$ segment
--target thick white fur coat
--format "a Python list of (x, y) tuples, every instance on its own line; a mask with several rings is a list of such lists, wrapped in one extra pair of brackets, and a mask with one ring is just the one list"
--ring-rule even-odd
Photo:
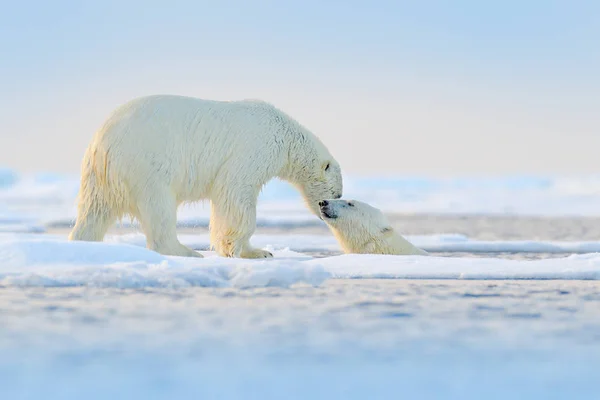
[(269, 257), (271, 253), (250, 247), (249, 240), (256, 226), (256, 201), (262, 186), (275, 177), (287, 180), (298, 188), (311, 211), (318, 215), (318, 201), (327, 198), (339, 198), (342, 194), (342, 179), (339, 165), (319, 139), (296, 121), (268, 103), (254, 100), (224, 102), (169, 95), (156, 95), (136, 99), (118, 107), (95, 134), (84, 155), (76, 224), (70, 236), (72, 240), (102, 240), (108, 228), (119, 218), (129, 215), (139, 220), (147, 239), (147, 247), (163, 254), (200, 257), (198, 253), (180, 244), (176, 235), (176, 214), (179, 204), (206, 199), (211, 200), (211, 244), (221, 256), (253, 258)]
[(425, 251), (416, 247), (395, 231), (383, 213), (378, 209), (366, 203), (355, 200), (333, 200), (321, 201), (320, 207), (323, 218), (340, 244), (345, 253), (368, 254), (409, 255), (429, 255)]

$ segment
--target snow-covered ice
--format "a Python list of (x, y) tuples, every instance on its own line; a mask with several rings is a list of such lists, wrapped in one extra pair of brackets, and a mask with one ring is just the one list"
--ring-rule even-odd
[(114, 243), (69, 242), (65, 240), (42, 236), (13, 234), (0, 236), (0, 284), (6, 286), (22, 286), (55, 287), (78, 286), (132, 288), (147, 287), (184, 287), (189, 286), (222, 287), (287, 286), (300, 282), (319, 284), (330, 275), (319, 265), (304, 265), (301, 261), (310, 257), (287, 251), (276, 252), (278, 258), (270, 260), (250, 260), (221, 258), (207, 252), (204, 259), (193, 259), (181, 257), (167, 257), (138, 246)]
[[(556, 220), (541, 225), (520, 219), (508, 226), (474, 221), (477, 215), (600, 216), (600, 177), (543, 178), (529, 177), (484, 179), (346, 178), (344, 195), (367, 201), (390, 213), (468, 214), (460, 231), (447, 219), (444, 231), (435, 216), (418, 220), (433, 227), (432, 234), (404, 234), (409, 241), (433, 254), (429, 257), (408, 256), (345, 255), (319, 219), (308, 214), (294, 189), (276, 180), (264, 189), (259, 206), (259, 225), (272, 227), (270, 233), (256, 233), (252, 244), (273, 251), (275, 258), (267, 260), (224, 259), (210, 251), (206, 231), (180, 233), (180, 241), (206, 255), (202, 260), (163, 256), (146, 249), (142, 233), (111, 232), (103, 243), (67, 242), (65, 230), (74, 218), (78, 178), (52, 174), (27, 175), (0, 168), (0, 399), (217, 399), (381, 399), (400, 398), (431, 399), (592, 399), (597, 397), (600, 359), (600, 239), (594, 220)], [(183, 226), (207, 226), (209, 206), (200, 204), (181, 209), (178, 223)], [(523, 259), (535, 252), (538, 260)]]
[(592, 399), (597, 397), (600, 319), (600, 292), (595, 281), (482, 281), (330, 280), (319, 286), (252, 288), (149, 288), (127, 289), (101, 288), (0, 288), (2, 323), (0, 330), (0, 398), (58, 400), (211, 398), (236, 399), (385, 399), (403, 397), (423, 399)]
[[(203, 259), (164, 256), (146, 249), (139, 235), (129, 235), (123, 238), (113, 236), (106, 242), (70, 242), (58, 235), (14, 234), (0, 234), (0, 284), (7, 286), (63, 287), (69, 286), (116, 287), (120, 288), (201, 286), (206, 287), (227, 287), (288, 286), (302, 282), (317, 286), (329, 278), (344, 278), (359, 279), (374, 278), (397, 279), (571, 279), (594, 280), (600, 279), (600, 253), (594, 253), (531, 261), (460, 257), (361, 255), (345, 255), (316, 258), (271, 244), (261, 246), (274, 252), (275, 258), (264, 260), (224, 259), (207, 250)], [(299, 239), (288, 235), (289, 242), (303, 243)]]
[[(591, 253), (600, 252), (600, 241), (584, 241), (580, 242), (570, 241), (538, 241), (528, 240), (508, 241), (504, 240), (494, 241), (475, 240), (460, 234), (438, 234), (436, 235), (405, 235), (406, 239), (417, 246), (429, 252), (458, 252), (481, 253), (498, 253), (502, 252), (517, 253), (553, 253), (560, 254)], [(303, 234), (257, 234), (252, 237), (252, 243), (258, 247), (271, 246), (277, 249), (287, 248), (297, 252), (341, 252), (341, 248), (333, 236), (329, 235)], [(182, 243), (194, 249), (209, 249), (209, 234), (180, 234), (179, 238)], [(132, 244), (145, 247), (145, 236), (139, 233), (119, 235), (108, 235), (105, 241)]]
[(480, 280), (557, 279), (600, 280), (600, 254), (587, 254), (559, 258), (523, 261), (488, 258), (459, 258), (433, 257), (425, 259), (421, 257), (406, 257), (382, 255), (343, 255), (304, 263), (308, 265), (319, 265), (331, 274), (333, 278), (362, 279), (374, 278), (385, 279), (476, 279)]

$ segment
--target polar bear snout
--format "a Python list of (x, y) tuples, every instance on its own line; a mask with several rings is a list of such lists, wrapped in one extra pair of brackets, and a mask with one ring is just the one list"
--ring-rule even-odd
[(323, 201), (319, 201), (320, 212), (322, 217), (329, 219), (333, 219), (337, 218), (337, 215), (331, 207), (329, 201), (325, 200), (321, 200)]

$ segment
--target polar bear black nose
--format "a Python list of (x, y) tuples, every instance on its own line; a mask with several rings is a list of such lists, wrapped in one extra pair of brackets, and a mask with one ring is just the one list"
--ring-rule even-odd
[(324, 207), (328, 205), (328, 202), (325, 200), (321, 200), (323, 201), (319, 201), (319, 203), (318, 203), (320, 207)]

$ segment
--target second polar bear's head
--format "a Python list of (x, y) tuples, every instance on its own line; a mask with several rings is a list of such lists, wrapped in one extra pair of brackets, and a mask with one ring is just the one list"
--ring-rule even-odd
[(318, 139), (314, 138), (311, 146), (306, 148), (301, 151), (296, 152), (293, 163), (292, 182), (298, 189), (301, 193), (309, 209), (316, 215), (320, 217), (319, 202), (324, 199), (338, 199), (342, 197), (343, 191), (343, 179), (340, 165)]
[(321, 215), (346, 253), (406, 255), (427, 255), (428, 253), (414, 246), (395, 231), (383, 213), (378, 209), (364, 202), (353, 200), (324, 200), (319, 203)]

